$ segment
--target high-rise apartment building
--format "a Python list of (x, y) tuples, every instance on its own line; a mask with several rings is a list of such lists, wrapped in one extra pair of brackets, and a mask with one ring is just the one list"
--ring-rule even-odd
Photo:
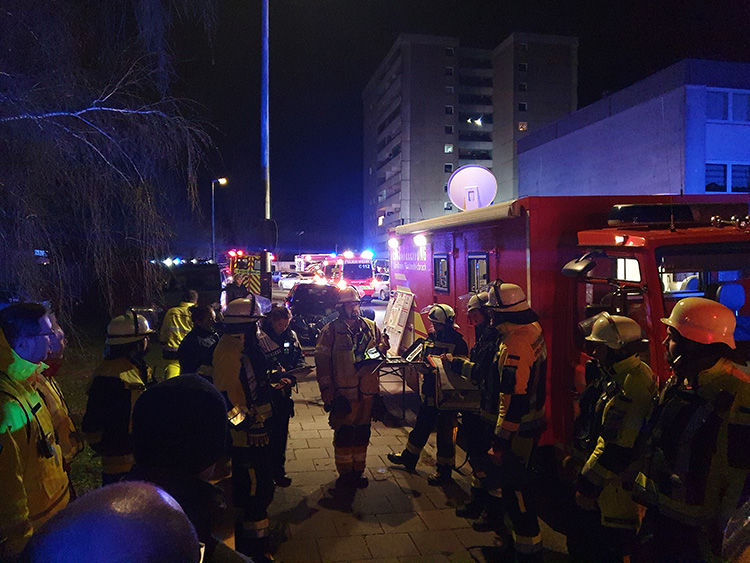
[(576, 109), (577, 39), (514, 33), (493, 51), (463, 47), (456, 38), (404, 34), (398, 38), (364, 90), (364, 243), (380, 254), (385, 254), (388, 229), (398, 225), (456, 212), (447, 195), (447, 182), (454, 170), (466, 164), (476, 163), (493, 170), (498, 180), (498, 201), (510, 199), (517, 194), (515, 142), (519, 137)]

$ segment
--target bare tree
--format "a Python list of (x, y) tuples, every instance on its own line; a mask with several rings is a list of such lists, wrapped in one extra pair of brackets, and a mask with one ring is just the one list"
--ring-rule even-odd
[(0, 13), (0, 264), (0, 285), (25, 294), (30, 299), (53, 299), (66, 313), (82, 296), (98, 292), (111, 314), (127, 304), (141, 303), (157, 290), (158, 278), (148, 261), (163, 251), (170, 231), (162, 217), (163, 206), (185, 199), (196, 208), (196, 173), (210, 140), (193, 104), (170, 95), (171, 68), (170, 35), (180, 27), (172, 22), (198, 22), (209, 32), (214, 15), (212, 2), (143, 0), (36, 0), (4, 0)]

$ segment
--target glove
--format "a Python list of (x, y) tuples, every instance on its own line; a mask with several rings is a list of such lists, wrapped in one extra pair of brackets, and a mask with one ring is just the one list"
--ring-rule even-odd
[(378, 394), (373, 397), (373, 402), (371, 410), (371, 419), (374, 421), (382, 421), (387, 411), (387, 409), (382, 396)]
[(331, 403), (330, 413), (334, 415), (347, 415), (352, 412), (352, 408), (350, 403), (346, 397), (342, 396), (337, 396)]

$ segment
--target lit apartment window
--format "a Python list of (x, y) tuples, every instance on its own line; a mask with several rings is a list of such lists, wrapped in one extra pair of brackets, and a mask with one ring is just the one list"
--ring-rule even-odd
[(518, 121), (518, 131), (527, 131), (528, 129), (528, 123), (524, 121), (520, 121), (519, 123)]
[(518, 86), (518, 91), (521, 92), (527, 92), (528, 89), (527, 84), (528, 83), (519, 83)]
[(518, 105), (518, 111), (521, 112), (526, 112), (528, 109), (528, 104), (525, 102), (519, 102)]
[(378, 217), (378, 226), (382, 226), (384, 223), (385, 217), (386, 216), (382, 215)]
[(454, 87), (452, 86), (445, 86), (445, 93), (448, 95), (452, 95), (454, 92)]
[(452, 47), (445, 47), (445, 56), (449, 57), (453, 57), (455, 53), (454, 52), (454, 48)]
[(444, 172), (448, 173), (452, 173), (453, 171), (453, 164), (451, 163), (445, 163), (444, 166)]
[(445, 76), (453, 76), (454, 74), (454, 67), (447, 66), (449, 67), (445, 67)]
[(450, 105), (446, 105), (445, 108), (445, 114), (448, 115), (453, 115), (454, 113), (454, 106)]
[(524, 72), (528, 70), (528, 64), (524, 62), (520, 63), (518, 63), (518, 70), (522, 72)]
[(445, 134), (447, 134), (451, 135), (454, 133), (454, 129), (453, 125), (445, 125)]
[(446, 143), (444, 146), (444, 153), (447, 154), (453, 153), (453, 150), (454, 146), (455, 145)]

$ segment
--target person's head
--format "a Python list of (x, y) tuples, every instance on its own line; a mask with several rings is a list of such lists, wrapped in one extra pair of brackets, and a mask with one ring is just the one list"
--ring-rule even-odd
[(193, 526), (176, 501), (162, 489), (144, 482), (123, 482), (97, 489), (81, 497), (54, 516), (34, 533), (24, 553), (24, 560), (30, 563), (96, 563), (104, 561), (111, 563), (197, 563), (201, 560), (200, 545)]
[(50, 352), (50, 339), (53, 335), (52, 326), (50, 319), (44, 306), (37, 303), (14, 303), (0, 311), (0, 328), (3, 332), (10, 346), (22, 359), (35, 364), (42, 362)]
[(182, 296), (182, 302), (197, 304), (198, 300), (198, 292), (193, 289), (188, 289), (183, 291)]
[(215, 324), (216, 316), (214, 309), (209, 306), (202, 305), (200, 306), (195, 306), (190, 308), (190, 313), (193, 324), (206, 330), (212, 330)]
[(224, 323), (226, 332), (232, 334), (238, 334), (250, 329), (250, 324), (254, 323), (263, 317), (260, 307), (254, 294), (250, 293), (246, 298), (235, 299), (228, 304), (224, 313)]
[(721, 357), (731, 357), (736, 347), (734, 336), (736, 320), (733, 312), (725, 306), (715, 301), (697, 297), (689, 297), (678, 301), (669, 317), (660, 320), (667, 326), (667, 336), (663, 343), (666, 349), (667, 359), (674, 367), (679, 363), (693, 365), (714, 362)]
[(197, 475), (212, 467), (224, 454), (227, 429), (227, 410), (224, 398), (214, 386), (199, 375), (185, 374), (162, 382), (144, 392), (134, 404), (132, 419), (134, 453), (136, 464)]
[(145, 355), (148, 345), (148, 338), (154, 332), (150, 327), (148, 322), (144, 316), (134, 313), (132, 310), (113, 318), (108, 325), (105, 343), (108, 349), (107, 357), (111, 359), (124, 356), (139, 357)]
[(285, 331), (289, 326), (292, 316), (291, 312), (288, 308), (274, 304), (269, 312), (266, 316), (266, 322), (271, 328), (275, 334), (279, 335)]
[(349, 286), (344, 289), (339, 291), (337, 306), (340, 317), (344, 320), (356, 320), (361, 316), (360, 299), (356, 288)]
[(492, 316), (492, 309), (487, 306), (489, 298), (488, 292), (481, 292), (470, 296), (467, 307), (467, 312), (470, 323), (474, 326), (486, 326), (490, 324)]
[(55, 314), (50, 312), (48, 315), (50, 319), (52, 327), (52, 334), (50, 337), (50, 345), (49, 358), (61, 359), (63, 356), (65, 348), (67, 344), (64, 331), (58, 322)]
[(591, 355), (603, 365), (610, 366), (642, 350), (646, 342), (643, 337), (643, 331), (636, 321), (625, 316), (613, 315), (603, 312), (596, 316), (590, 334), (585, 337), (587, 348)]
[(537, 321), (538, 317), (534, 311), (530, 308), (523, 290), (520, 286), (510, 283), (505, 283), (501, 280), (497, 280), (491, 284), (488, 294), (488, 306), (492, 308), (495, 313), (495, 320), (500, 323), (503, 322), (508, 322), (516, 324), (529, 324)]
[(428, 313), (428, 319), (432, 325), (434, 331), (439, 334), (444, 332), (447, 329), (453, 328), (455, 323), (455, 312), (452, 307), (442, 304), (433, 304)]

